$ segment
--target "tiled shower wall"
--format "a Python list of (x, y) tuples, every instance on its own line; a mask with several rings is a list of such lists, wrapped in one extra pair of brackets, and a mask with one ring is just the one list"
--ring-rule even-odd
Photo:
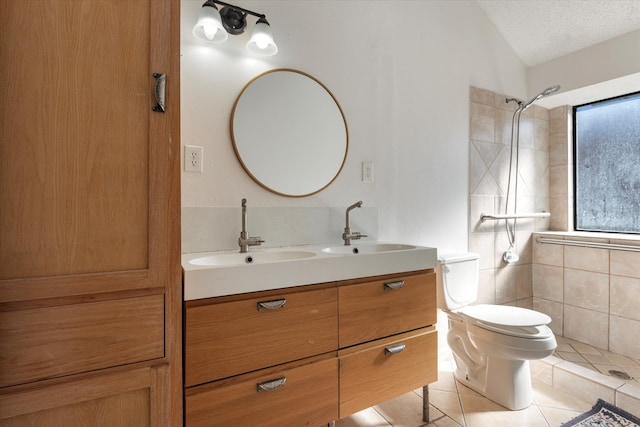
[[(640, 286), (640, 252), (557, 245), (533, 241), (533, 309), (546, 313), (553, 319), (550, 326), (555, 333), (606, 350), (636, 359), (640, 359)], [(640, 241), (622, 237), (597, 238), (581, 236), (575, 233), (539, 234), (553, 238), (636, 246), (640, 247)]]
[[(533, 308), (552, 317), (551, 327), (555, 333), (606, 350), (640, 360), (640, 256), (640, 252), (544, 244), (533, 241)], [(572, 108), (564, 106), (550, 110), (550, 187), (549, 191), (551, 219), (550, 230), (559, 231), (547, 237), (579, 241), (640, 246), (640, 237), (629, 235), (610, 235), (599, 233), (583, 233), (573, 232), (572, 164)]]
[[(470, 136), (469, 202), (469, 251), (480, 253), (480, 286), (478, 302), (483, 303), (516, 305), (529, 308), (533, 307), (532, 258), (531, 234), (537, 230), (549, 230), (549, 219), (520, 219), (517, 224), (517, 251), (520, 257), (518, 263), (506, 264), (501, 257), (509, 247), (504, 220), (480, 222), (480, 214), (504, 214), (509, 172), (509, 163), (511, 140), (512, 116), (517, 106), (515, 102), (506, 103), (507, 96), (471, 86)], [(520, 149), (517, 208), (519, 213), (549, 211), (549, 111), (534, 104), (522, 114), (520, 125)]]

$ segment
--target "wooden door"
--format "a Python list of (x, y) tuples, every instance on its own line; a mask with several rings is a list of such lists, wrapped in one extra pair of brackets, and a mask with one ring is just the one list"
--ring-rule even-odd
[[(126, 365), (180, 362), (180, 245), (179, 222), (179, 0), (26, 0), (4, 0), (0, 1), (0, 193), (0, 316), (0, 388)], [(167, 113), (153, 112), (154, 73), (168, 74)]]

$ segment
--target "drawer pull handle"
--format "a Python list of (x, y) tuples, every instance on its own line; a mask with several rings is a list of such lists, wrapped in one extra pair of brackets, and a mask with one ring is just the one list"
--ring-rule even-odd
[(257, 390), (258, 392), (265, 391), (271, 391), (275, 390), (284, 386), (286, 381), (286, 377), (283, 377), (267, 381), (260, 383), (257, 384)]
[(384, 283), (384, 288), (385, 290), (390, 289), (399, 289), (403, 287), (404, 283), (404, 282), (402, 279), (401, 281), (391, 282), (388, 283)]
[(278, 300), (267, 301), (259, 302), (257, 304), (257, 310), (260, 311), (263, 309), (273, 310), (285, 307), (286, 305), (286, 299), (280, 299)]
[(400, 353), (405, 349), (406, 345), (402, 343), (394, 345), (390, 346), (389, 346), (385, 348), (385, 354), (396, 354)]

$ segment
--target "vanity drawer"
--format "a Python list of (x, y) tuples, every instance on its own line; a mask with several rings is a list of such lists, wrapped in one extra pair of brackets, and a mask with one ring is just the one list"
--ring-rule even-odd
[(188, 307), (185, 316), (185, 386), (192, 386), (328, 352), (336, 351), (338, 342), (337, 289), (333, 288), (277, 294), (262, 298), (258, 297), (243, 300)]
[(437, 333), (434, 326), (350, 348), (339, 353), (340, 363), (340, 418), (346, 417), (361, 410), (398, 396), (437, 380)]
[[(338, 358), (332, 358), (300, 366), (259, 372), (192, 388), (186, 391), (185, 410), (187, 427), (202, 426), (299, 426), (317, 426), (338, 419)], [(284, 384), (272, 390), (258, 391), (260, 385), (267, 387), (284, 378)]]
[(435, 273), (430, 272), (410, 275), (385, 276), (384, 280), (378, 280), (339, 287), (339, 347), (343, 348), (423, 327), (436, 324), (436, 282)]

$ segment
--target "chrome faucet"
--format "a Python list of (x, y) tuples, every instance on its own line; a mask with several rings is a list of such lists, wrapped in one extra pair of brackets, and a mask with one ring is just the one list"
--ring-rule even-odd
[(351, 245), (351, 240), (355, 240), (359, 239), (363, 237), (367, 237), (368, 236), (359, 232), (351, 232), (350, 225), (349, 217), (350, 211), (356, 208), (360, 208), (364, 202), (359, 201), (354, 204), (350, 206), (346, 209), (346, 224), (342, 238), (344, 241), (344, 245)]
[(249, 234), (247, 230), (247, 209), (246, 205), (247, 201), (244, 197), (241, 202), (242, 212), (242, 230), (240, 234), (238, 241), (238, 245), (240, 246), (240, 253), (247, 253), (250, 246), (258, 246), (265, 242), (259, 237), (249, 237)]

